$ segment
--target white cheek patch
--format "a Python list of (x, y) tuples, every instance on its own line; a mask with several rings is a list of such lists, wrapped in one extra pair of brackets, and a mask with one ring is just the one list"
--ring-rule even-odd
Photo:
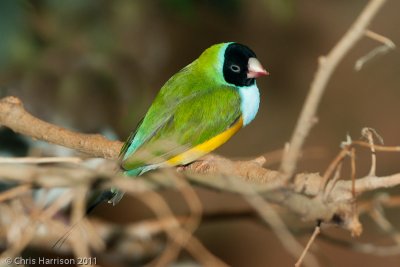
[(259, 108), (260, 98), (259, 90), (256, 84), (253, 85), (248, 87), (239, 87), (239, 92), (241, 99), (241, 110), (243, 118), (243, 122), (244, 126), (245, 126), (251, 122), (255, 117), (257, 113)]

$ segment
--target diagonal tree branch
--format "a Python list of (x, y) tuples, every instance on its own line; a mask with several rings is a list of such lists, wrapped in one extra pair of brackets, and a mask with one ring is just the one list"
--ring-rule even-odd
[(363, 37), (372, 19), (387, 0), (370, 0), (370, 1), (350, 28), (342, 38), (327, 55), (319, 58), (319, 66), (311, 85), (311, 87), (294, 131), (289, 144), (289, 148), (284, 155), (280, 169), (283, 175), (283, 179), (287, 180), (292, 178), (296, 168), (298, 158), (306, 138), (314, 124), (317, 122), (316, 112), (323, 94), (325, 93), (326, 86), (339, 63), (355, 44), (355, 43)]

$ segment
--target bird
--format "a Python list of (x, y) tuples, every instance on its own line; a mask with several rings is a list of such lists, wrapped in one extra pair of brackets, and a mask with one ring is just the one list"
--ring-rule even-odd
[[(151, 170), (188, 164), (202, 157), (222, 145), (241, 129), (253, 121), (258, 111), (260, 102), (260, 94), (256, 82), (256, 78), (270, 74), (263, 67), (253, 51), (245, 45), (234, 42), (227, 42), (213, 45), (205, 50), (198, 58), (175, 74), (163, 85), (144, 117), (130, 135), (120, 151), (119, 160), (120, 167), (125, 176), (132, 177), (137, 177)], [(107, 202), (116, 205), (125, 194), (116, 187), (93, 195), (89, 201), (86, 211), (85, 216), (92, 212), (100, 203)], [(76, 222), (53, 246), (61, 246), (77, 223)]]
[[(122, 147), (119, 158), (120, 166), (126, 176), (136, 177), (155, 169), (174, 166), (186, 165), (202, 157), (222, 145), (241, 129), (253, 121), (259, 109), (260, 95), (256, 82), (256, 78), (270, 74), (263, 67), (253, 51), (245, 45), (235, 42), (226, 42), (213, 45), (205, 50), (198, 58), (175, 74), (162, 86), (143, 119), (139, 123)], [(116, 189), (112, 189), (102, 193), (88, 209), (89, 212), (100, 203), (104, 201), (115, 204), (119, 202), (124, 193)]]

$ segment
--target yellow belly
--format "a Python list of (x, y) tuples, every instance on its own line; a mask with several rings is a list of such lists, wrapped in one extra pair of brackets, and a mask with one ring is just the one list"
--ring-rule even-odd
[(197, 159), (214, 150), (223, 144), (233, 136), (238, 130), (242, 128), (243, 124), (243, 119), (241, 116), (232, 126), (225, 131), (208, 140), (203, 143), (196, 146), (178, 155), (173, 157), (167, 161), (167, 165), (173, 166), (187, 164)]

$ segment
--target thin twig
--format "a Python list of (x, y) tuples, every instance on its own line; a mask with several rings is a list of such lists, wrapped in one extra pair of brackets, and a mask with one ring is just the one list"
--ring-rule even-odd
[(341, 165), (344, 159), (348, 154), (349, 152), (350, 146), (345, 146), (334, 159), (329, 165), (326, 171), (324, 172), (320, 186), (319, 192), (322, 194), (324, 193), (329, 180), (332, 175), (337, 169), (339, 165)]
[[(373, 146), (376, 151), (385, 152), (400, 152), (400, 146), (387, 146), (374, 144)], [(363, 141), (359, 141), (355, 140), (357, 141), (352, 141), (352, 145), (357, 145), (363, 147), (370, 148), (370, 149), (372, 148), (371, 144), (368, 143)]]
[(343, 164), (343, 162), (340, 162), (340, 163), (337, 167), (334, 175), (331, 181), (331, 185), (329, 190), (324, 190), (327, 191), (324, 196), (325, 199), (329, 198), (329, 196), (336, 185), (337, 181), (341, 178), (341, 172)]
[(394, 49), (396, 46), (393, 41), (386, 37), (382, 35), (377, 33), (370, 30), (366, 30), (365, 35), (366, 36), (383, 44), (384, 44), (392, 49)]
[(367, 127), (362, 129), (362, 136), (364, 136), (367, 140), (371, 147), (370, 149), (371, 151), (371, 165), (369, 173), (370, 176), (376, 176), (376, 153), (373, 136), (373, 132), (376, 132), (372, 129)]
[(316, 73), (306, 100), (294, 131), (291, 138), (289, 150), (288, 152), (284, 154), (282, 163), (280, 169), (285, 180), (291, 179), (295, 171), (299, 155), (306, 138), (312, 127), (316, 121), (316, 115), (317, 109), (328, 82), (331, 76), (339, 63), (360, 38), (364, 35), (364, 33), (371, 21), (378, 11), (386, 1), (384, 0), (370, 0), (370, 1), (350, 28), (342, 38), (328, 54), (328, 55), (319, 59), (319, 67)]
[(375, 48), (365, 55), (357, 60), (354, 67), (356, 71), (360, 71), (365, 64), (373, 59), (379, 55), (383, 55), (396, 48), (396, 46), (393, 41), (386, 37), (372, 31), (368, 30), (365, 31), (365, 36), (366, 36), (381, 43), (382, 43), (382, 45)]
[(356, 171), (355, 154), (355, 150), (353, 146), (350, 151), (351, 168), (351, 172), (352, 190), (352, 195), (355, 202), (356, 196), (356, 187), (355, 189), (356, 183)]
[(320, 233), (321, 232), (320, 225), (317, 225), (314, 229), (313, 233), (309, 240), (300, 257), (296, 263), (295, 262), (295, 267), (300, 267), (304, 259), (304, 258), (309, 250), (311, 246), (315, 240), (316, 238)]
[(2, 202), (16, 197), (27, 192), (31, 189), (31, 185), (27, 184), (22, 184), (24, 185), (20, 185), (6, 191), (0, 193), (0, 202)]

